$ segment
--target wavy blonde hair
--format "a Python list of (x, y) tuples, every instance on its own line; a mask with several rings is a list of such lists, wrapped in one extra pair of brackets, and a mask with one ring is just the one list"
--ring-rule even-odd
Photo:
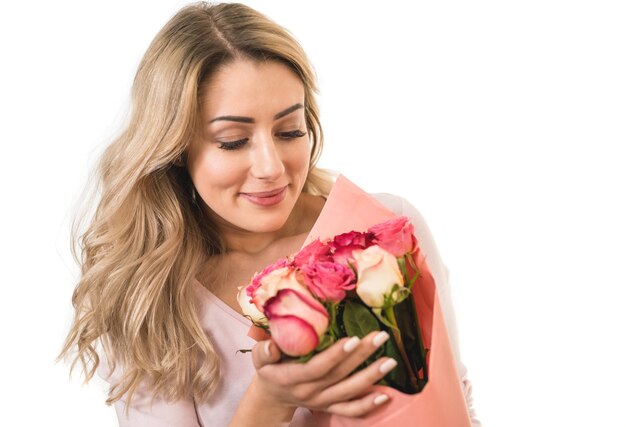
[(322, 148), (323, 135), (314, 94), (317, 90), (314, 73), (302, 48), (289, 32), (256, 11), (244, 5), (196, 3), (183, 8), (160, 31), (143, 57), (134, 80), (129, 124), (103, 153), (96, 172), (99, 198), (95, 212), (82, 236), (74, 229), (73, 240), (79, 244), (74, 253), (81, 265), (81, 276), (72, 297), (76, 315), (60, 356), (73, 358), (72, 370), (77, 363), (83, 367), (86, 382), (91, 380), (100, 362), (98, 346), (100, 342), (111, 371), (118, 365), (123, 373), (110, 389), (107, 404), (123, 398), (130, 399), (141, 383), (146, 381), (154, 392), (172, 401), (191, 395), (199, 403), (208, 400), (219, 380), (219, 360), (211, 343), (201, 328), (194, 299), (193, 281), (207, 257), (224, 252), (223, 243), (193, 197), (193, 186), (187, 171), (181, 163), (198, 119), (199, 88), (219, 66), (239, 58), (249, 58), (260, 61), (277, 61), (286, 65), (301, 78), (305, 91), (305, 112), (307, 127), (312, 143), (311, 166), (304, 191), (314, 194), (328, 194), (332, 181), (329, 174), (315, 167)]

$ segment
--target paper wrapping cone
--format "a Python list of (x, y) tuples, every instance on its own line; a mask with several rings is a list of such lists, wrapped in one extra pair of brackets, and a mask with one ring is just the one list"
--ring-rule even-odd
[[(472, 427), (462, 390), (437, 294), (433, 277), (429, 270), (422, 253), (418, 251), (416, 260), (420, 270), (420, 276), (413, 286), (412, 296), (415, 302), (425, 348), (429, 348), (428, 358), (429, 374), (428, 382), (420, 393), (412, 395), (405, 394), (392, 388), (383, 386), (372, 387), (391, 396), (390, 401), (364, 418), (350, 418), (319, 412), (314, 412), (315, 425), (322, 427), (362, 427), (381, 426), (398, 427), (402, 426), (437, 427)], [(343, 176), (339, 176), (318, 219), (306, 240), (305, 245), (317, 238), (324, 240), (351, 230), (364, 231), (376, 224), (393, 218), (397, 216)], [(259, 328), (253, 327), (248, 335), (258, 337)]]

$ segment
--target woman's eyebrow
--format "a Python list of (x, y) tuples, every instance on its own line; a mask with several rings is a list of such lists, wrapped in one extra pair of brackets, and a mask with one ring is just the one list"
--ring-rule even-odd
[(299, 109), (304, 108), (302, 104), (298, 103), (278, 113), (274, 116), (274, 120), (277, 120)]
[[(254, 118), (249, 117), (226, 115), (228, 116), (220, 116), (210, 120), (209, 124), (218, 121), (230, 121), (244, 123), (253, 123), (255, 122)], [(297, 103), (278, 113), (274, 115), (273, 119), (277, 120), (291, 113), (305, 107), (301, 104)]]

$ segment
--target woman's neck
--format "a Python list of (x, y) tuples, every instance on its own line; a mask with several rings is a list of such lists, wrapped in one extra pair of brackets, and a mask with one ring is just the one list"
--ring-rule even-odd
[(324, 199), (320, 197), (311, 195), (303, 192), (295, 205), (285, 224), (278, 230), (264, 233), (252, 232), (245, 230), (235, 229), (231, 227), (221, 227), (220, 233), (225, 243), (227, 249), (227, 253), (239, 253), (251, 256), (257, 255), (269, 249), (284, 240), (289, 240), (293, 237), (308, 233), (315, 223), (324, 204)]

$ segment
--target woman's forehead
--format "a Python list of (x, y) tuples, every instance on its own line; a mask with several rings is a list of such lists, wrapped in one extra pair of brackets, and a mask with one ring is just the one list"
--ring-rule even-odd
[(298, 76), (287, 66), (275, 61), (235, 60), (219, 68), (204, 84), (200, 93), (200, 105), (204, 115), (210, 120), (210, 116), (231, 115), (235, 114), (248, 116), (252, 114), (274, 115), (295, 104), (304, 104), (304, 85)]

